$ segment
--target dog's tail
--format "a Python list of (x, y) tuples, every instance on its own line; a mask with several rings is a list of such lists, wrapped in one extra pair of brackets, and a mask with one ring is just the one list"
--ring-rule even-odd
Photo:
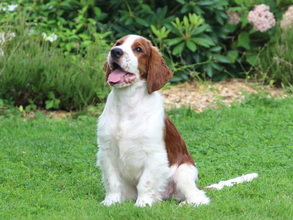
[(251, 174), (246, 174), (239, 177), (238, 177), (224, 181), (220, 181), (220, 182), (216, 184), (212, 184), (208, 186), (203, 187), (201, 188), (208, 189), (215, 189), (219, 190), (223, 189), (224, 186), (232, 187), (235, 184), (243, 183), (244, 182), (249, 182), (257, 178), (258, 178), (259, 175), (256, 173), (249, 173)]

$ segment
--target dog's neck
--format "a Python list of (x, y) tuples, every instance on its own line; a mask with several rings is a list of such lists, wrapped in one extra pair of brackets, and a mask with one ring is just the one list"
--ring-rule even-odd
[(117, 102), (124, 103), (130, 102), (133, 104), (138, 104), (136, 103), (141, 102), (141, 100), (148, 97), (149, 95), (147, 91), (147, 85), (145, 81), (142, 81), (140, 80), (131, 85), (123, 88), (117, 88), (113, 87), (112, 90), (113, 95)]
[[(112, 103), (106, 107), (110, 107), (109, 111), (115, 112), (122, 117), (122, 115), (131, 115), (135, 117), (139, 115), (148, 115), (154, 109), (160, 109), (164, 106), (161, 104), (163, 101), (160, 95), (158, 95), (156, 91), (151, 94), (149, 94), (147, 90), (147, 85), (145, 81), (139, 81), (134, 84), (128, 87), (120, 88), (113, 88), (107, 102)], [(158, 105), (162, 107), (158, 107)]]

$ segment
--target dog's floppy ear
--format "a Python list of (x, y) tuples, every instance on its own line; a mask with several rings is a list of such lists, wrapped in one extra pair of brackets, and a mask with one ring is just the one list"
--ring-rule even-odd
[(107, 60), (105, 61), (104, 62), (104, 69), (106, 72), (106, 82), (108, 79), (109, 74), (110, 76), (111, 70)]
[(148, 65), (147, 82), (148, 93), (151, 94), (151, 93), (160, 89), (168, 82), (171, 77), (172, 79), (172, 72), (167, 66), (165, 61), (162, 56), (159, 52), (156, 47), (152, 46), (151, 47), (151, 55), (149, 59)]

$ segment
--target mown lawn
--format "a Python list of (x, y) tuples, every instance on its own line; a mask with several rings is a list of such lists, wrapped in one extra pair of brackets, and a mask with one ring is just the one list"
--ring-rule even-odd
[(199, 185), (204, 186), (248, 173), (255, 172), (259, 173), (259, 178), (249, 183), (240, 184), (220, 191), (208, 189), (207, 194), (212, 200), (211, 205), (196, 207), (177, 207), (178, 203), (173, 200), (165, 201), (157, 204), (150, 208), (136, 208), (131, 201), (110, 207), (105, 207), (100, 204), (104, 196), (104, 192), (101, 181), (101, 173), (95, 165), (97, 148), (96, 143), (96, 117), (82, 117), (78, 119), (51, 119), (40, 117), (26, 121), (17, 117), (0, 117), (0, 219), (293, 219), (292, 191), (293, 187), (292, 180), (293, 171), (292, 167), (293, 133), (293, 98), (278, 100), (268, 99), (257, 96), (251, 94), (241, 105), (213, 110), (207, 110), (199, 115), (187, 109), (174, 110), (168, 113), (184, 137), (191, 152), (199, 168), (200, 176)]

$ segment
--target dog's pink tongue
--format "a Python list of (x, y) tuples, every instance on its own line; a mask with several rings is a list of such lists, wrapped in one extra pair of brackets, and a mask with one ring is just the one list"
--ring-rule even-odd
[(123, 76), (125, 75), (125, 72), (120, 69), (115, 69), (114, 71), (109, 74), (108, 78), (108, 82), (113, 83), (118, 83), (118, 82), (123, 80)]

